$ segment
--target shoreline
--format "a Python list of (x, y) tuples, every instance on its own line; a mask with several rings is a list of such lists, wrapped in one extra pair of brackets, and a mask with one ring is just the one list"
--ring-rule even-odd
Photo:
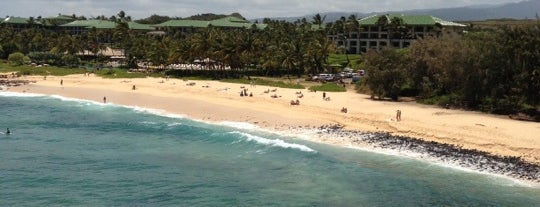
[[(441, 143), (431, 142), (412, 137), (400, 136), (396, 136), (386, 132), (368, 132), (343, 129), (343, 126), (333, 125), (328, 125), (311, 128), (303, 127), (297, 128), (289, 127), (289, 130), (281, 131), (275, 131), (245, 122), (234, 122), (228, 121), (216, 122), (196, 119), (180, 114), (170, 114), (160, 110), (149, 108), (142, 108), (135, 106), (120, 105), (112, 103), (107, 103), (113, 105), (142, 111), (160, 116), (164, 116), (176, 118), (184, 118), (198, 122), (223, 126), (246, 130), (253, 130), (301, 139), (311, 142), (332, 145), (337, 144), (327, 141), (336, 139), (346, 137), (351, 140), (351, 145), (347, 146), (340, 144), (337, 146), (348, 148), (401, 157), (404, 157), (451, 168), (479, 173), (483, 173), (493, 176), (498, 176), (512, 180), (527, 187), (540, 187), (540, 165), (523, 161), (522, 159), (515, 157), (503, 157), (476, 150), (463, 149), (459, 146)], [(101, 104), (95, 101), (64, 97), (58, 95), (36, 94), (29, 94), (29, 97), (40, 96), (46, 96), (68, 101), (88, 101), (97, 104)], [(293, 147), (303, 151), (312, 152), (310, 148), (305, 149), (297, 147)], [(29, 93), (13, 92), (21, 95)]]
[[(77, 75), (60, 77), (47, 77), (47, 81), (40, 77), (33, 76), (20, 78), (31, 82), (29, 84), (8, 88), (9, 92), (44, 94), (101, 102), (103, 97), (107, 97), (107, 102), (122, 105), (162, 110), (168, 113), (183, 114), (192, 119), (216, 123), (222, 121), (243, 122), (252, 124), (264, 129), (280, 131), (292, 131), (300, 129), (322, 129), (325, 125), (334, 132), (316, 138), (312, 141), (346, 147), (370, 144), (368, 140), (358, 140), (358, 135), (369, 133), (388, 138), (405, 137), (401, 142), (407, 145), (423, 143), (455, 154), (462, 155), (482, 153), (498, 163), (487, 165), (487, 172), (501, 173), (496, 170), (488, 171), (495, 166), (502, 165), (530, 167), (528, 174), (521, 168), (515, 170), (516, 174), (512, 174), (511, 170), (502, 171), (502, 175), (529, 181), (540, 182), (540, 136), (540, 124), (513, 120), (500, 116), (457, 110), (444, 109), (407, 102), (388, 102), (372, 101), (365, 95), (350, 92), (340, 93), (326, 93), (332, 97), (331, 101), (324, 101), (321, 93), (314, 93), (303, 90), (287, 89), (226, 83), (214, 81), (184, 81), (177, 79), (166, 80), (159, 78), (131, 79), (107, 79)], [(397, 123), (393, 118), (396, 109), (403, 111), (403, 120)], [(253, 93), (254, 97), (242, 97), (238, 94), (243, 90), (247, 90)], [(472, 161), (461, 166), (474, 169), (478, 161)], [(288, 104), (294, 99), (299, 99), (302, 104), (295, 106)], [(383, 145), (379, 147), (393, 148), (404, 145)], [(349, 113), (340, 112), (341, 107), (348, 107)], [(304, 94), (303, 98), (296, 98), (298, 90)], [(275, 93), (281, 98), (270, 98)], [(136, 85), (137, 89), (132, 91), (132, 85)], [(277, 92), (264, 93), (271, 89)]]

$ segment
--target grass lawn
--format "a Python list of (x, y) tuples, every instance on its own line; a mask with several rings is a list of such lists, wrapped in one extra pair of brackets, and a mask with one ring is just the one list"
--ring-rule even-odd
[[(158, 77), (164, 77), (164, 75), (160, 73), (152, 73), (130, 72), (124, 69), (120, 69), (114, 68), (110, 69), (106, 68), (98, 71), (94, 70), (90, 71), (83, 68), (73, 68), (49, 66), (43, 67), (37, 67), (28, 65), (14, 66), (7, 63), (0, 63), (0, 73), (11, 73), (13, 72), (19, 75), (53, 76), (63, 76), (75, 74), (83, 74), (87, 72), (94, 72), (97, 76), (105, 78), (135, 78)], [(251, 77), (251, 81), (246, 78), (234, 79), (224, 79), (219, 81), (223, 82), (243, 84), (249, 85), (252, 80), (256, 85), (273, 87), (297, 89), (304, 89), (308, 88), (312, 90), (334, 92), (343, 92), (347, 90), (341, 86), (334, 83), (330, 83), (322, 84), (318, 82), (306, 81), (304, 77), (296, 78), (298, 77), (293, 77), (289, 78), (285, 77), (278, 78), (274, 77)], [(201, 80), (201, 77), (192, 77), (184, 79), (195, 80)]]
[(37, 67), (28, 65), (14, 66), (10, 64), (1, 62), (0, 65), (0, 73), (9, 73), (13, 72), (19, 75), (32, 75), (43, 76), (47, 75), (58, 76), (62, 76), (74, 74), (83, 74), (87, 71), (85, 69), (75, 68), (70, 68), (51, 66), (41, 67)]
[(349, 55), (343, 54), (330, 54), (328, 58), (328, 64), (330, 65), (339, 64), (344, 66), (344, 68), (346, 63), (347, 65), (347, 57), (348, 55), (350, 65), (347, 67), (355, 68), (359, 63), (361, 59), (361, 56), (357, 54), (347, 54)]

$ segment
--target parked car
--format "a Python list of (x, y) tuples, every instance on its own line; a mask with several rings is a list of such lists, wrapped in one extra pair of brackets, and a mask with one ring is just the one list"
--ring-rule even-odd
[(359, 76), (364, 76), (365, 74), (365, 70), (358, 70), (357, 72)]
[(335, 76), (333, 75), (335, 74), (328, 74), (322, 73), (324, 74), (319, 74), (318, 76), (318, 80), (323, 81), (333, 81)]

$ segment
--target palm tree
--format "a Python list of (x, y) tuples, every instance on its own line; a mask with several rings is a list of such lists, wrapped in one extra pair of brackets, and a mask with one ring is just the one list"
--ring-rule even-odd
[(35, 25), (33, 24), (36, 24), (36, 19), (33, 17), (29, 17), (29, 20), (28, 18), (27, 22), (30, 28), (31, 28)]
[(388, 26), (390, 23), (389, 17), (386, 15), (384, 15), (379, 17), (376, 24), (379, 26), (379, 30), (381, 31), (386, 30), (387, 32), (387, 40), (386, 44), (389, 45), (391, 44), (391, 37), (389, 29), (388, 31)]
[(347, 32), (351, 33), (352, 32), (359, 32), (360, 28), (360, 26), (356, 15), (352, 14), (347, 18), (347, 19), (345, 23), (345, 27)]
[(319, 30), (320, 29), (326, 18), (326, 14), (323, 18), (320, 14), (316, 14), (313, 18), (313, 24), (318, 25)]
[(390, 19), (388, 15), (383, 15), (378, 19), (377, 23), (382, 29), (386, 29), (387, 31), (387, 39), (388, 39), (387, 43), (390, 47), (391, 46), (392, 40), (397, 39), (401, 40), (405, 38), (409, 32), (408, 33), (408, 29), (405, 24), (403, 19), (397, 16)]
[(409, 34), (407, 26), (405, 24), (403, 19), (399, 17), (394, 17), (390, 20), (389, 29), (389, 37), (390, 35), (392, 39), (399, 39), (400, 41), (407, 37), (408, 33)]

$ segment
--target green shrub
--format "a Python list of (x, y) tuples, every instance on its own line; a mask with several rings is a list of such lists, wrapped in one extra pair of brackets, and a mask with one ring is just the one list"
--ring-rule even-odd
[(224, 79), (220, 81), (224, 82), (233, 83), (244, 84), (248, 84), (252, 81), (257, 85), (267, 86), (274, 87), (284, 88), (297, 89), (305, 89), (305, 86), (304, 86), (300, 84), (289, 84), (282, 81), (276, 81), (261, 79), (256, 79), (250, 80), (243, 78), (239, 78), (241, 79)]
[(318, 91), (335, 92), (346, 92), (346, 88), (345, 88), (342, 86), (335, 83), (327, 83), (317, 86), (311, 86), (309, 89), (309, 90), (314, 91)]
[(16, 52), (9, 55), (8, 60), (12, 65), (16, 65), (16, 66), (25, 64), (24, 63), (25, 57), (24, 53)]
[(159, 73), (147, 73), (133, 72), (129, 72), (125, 69), (107, 69), (105, 70), (100, 70), (96, 72), (97, 75), (104, 78), (145, 78), (149, 76), (154, 77), (163, 77), (163, 75)]
[(58, 66), (63, 65), (62, 62), (62, 55), (61, 53), (43, 52), (32, 52), (28, 54), (28, 57), (34, 62), (38, 64), (46, 64)]

